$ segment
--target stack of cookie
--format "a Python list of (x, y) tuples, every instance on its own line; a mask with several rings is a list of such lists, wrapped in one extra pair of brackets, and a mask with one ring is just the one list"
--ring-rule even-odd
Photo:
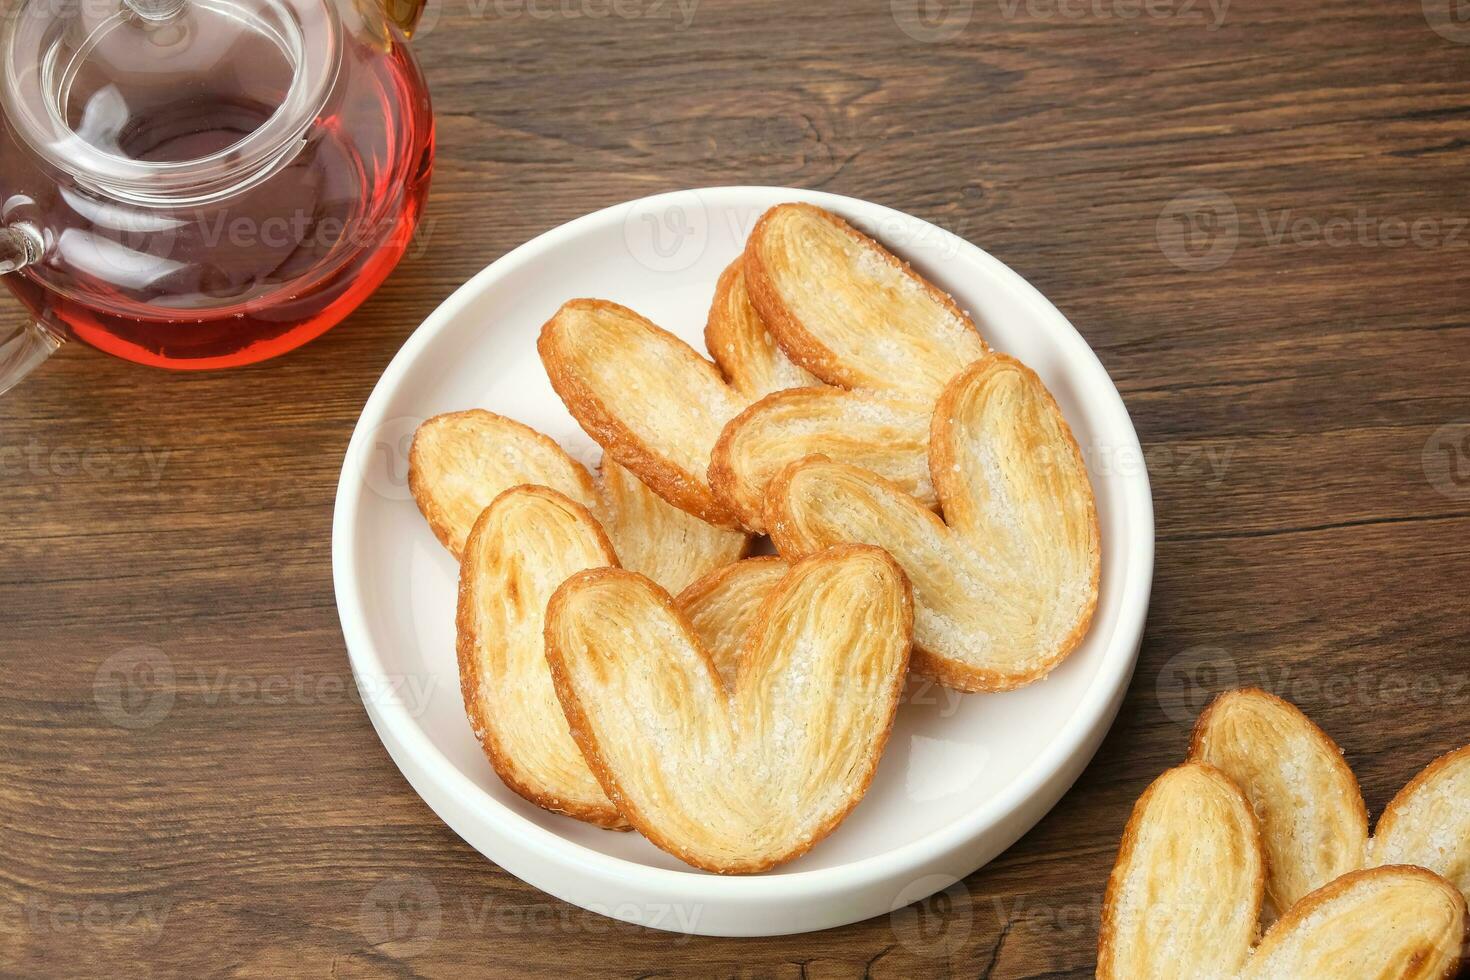
[[(717, 285), (705, 335), (712, 361), (630, 309), (597, 299), (570, 300), (544, 327), (537, 347), (553, 386), (577, 421), (606, 452), (599, 477), (592, 476), (550, 439), (511, 420), (476, 410), (432, 418), (416, 434), (409, 465), (413, 493), (436, 536), (462, 560), (456, 640), (467, 715), (491, 763), (508, 786), (539, 806), (609, 828), (634, 829), (690, 865), (722, 873), (756, 873), (798, 856), (835, 828), (867, 790), (887, 739), (908, 670), (966, 692), (1010, 690), (1042, 679), (1082, 641), (1097, 603), (1100, 549), (1094, 498), (1080, 451), (1053, 398), (1029, 368), (988, 348), (969, 316), (899, 258), (834, 215), (806, 204), (786, 204), (767, 211)], [(758, 549), (778, 556), (741, 559)]]
[(1101, 978), (1228, 977), (1291, 980), (1295, 978), (1441, 978), (1456, 975), (1466, 938), (1466, 894), (1470, 892), (1470, 746), (1442, 757), (1410, 781), (1386, 809), (1370, 839), (1366, 809), (1355, 778), (1337, 745), (1295, 706), (1256, 688), (1224, 693), (1199, 719), (1186, 763), (1161, 775), (1138, 802), (1126, 830), (1104, 903), (1097, 975)]

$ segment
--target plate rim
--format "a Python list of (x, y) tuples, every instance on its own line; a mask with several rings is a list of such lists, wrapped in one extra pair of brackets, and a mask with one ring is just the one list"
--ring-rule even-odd
[[(1151, 492), (1146, 468), (1122, 475), (1121, 503), (1129, 524), (1118, 620), (1104, 647), (1103, 661), (1077, 708), (1036, 759), (999, 792), (957, 821), (886, 851), (841, 865), (772, 875), (720, 876), (697, 870), (655, 867), (595, 850), (531, 822), (483, 791), (449, 760), (400, 704), (378, 704), (364, 697), (364, 706), (396, 767), (423, 800), (457, 834), (460, 830), (427, 798), (390, 746), (383, 725), (439, 792), (451, 794), (481, 818), (490, 818), (500, 836), (519, 838), (518, 844), (581, 875), (595, 874), (604, 883), (677, 893), (688, 899), (741, 901), (814, 898), (878, 883), (940, 859), (1010, 819), (1042, 792), (1101, 726), (1103, 736), (1111, 728), (1137, 660), (1151, 594), (1156, 533)], [(697, 197), (704, 205), (719, 208), (710, 200), (752, 195), (777, 196), (814, 203), (849, 216), (855, 208), (903, 222), (917, 222), (967, 251), (1012, 287), (1017, 297), (1067, 328), (1059, 337), (1066, 359), (1102, 381), (1108, 404), (1090, 406), (1089, 416), (1108, 416), (1107, 432), (1128, 439), (1120, 449), (1141, 452), (1137, 433), (1119, 390), (1091, 347), (1063, 313), (1021, 275), (977, 245), (915, 215), (858, 198), (823, 191), (768, 185), (724, 185), (662, 192), (604, 207), (549, 229), (499, 257), (462, 284), (418, 325), (384, 369), (358, 416), (344, 457), (333, 510), (332, 553), (334, 596), (355, 681), (362, 690), (365, 676), (378, 680), (387, 676), (381, 655), (371, 637), (356, 581), (357, 545), (354, 535), (366, 482), (356, 465), (365, 439), (387, 420), (385, 410), (423, 349), (462, 313), (487, 286), (589, 228), (623, 217), (633, 207), (654, 208), (667, 199)], [(1022, 829), (1022, 834), (1049, 812), (1055, 802)]]

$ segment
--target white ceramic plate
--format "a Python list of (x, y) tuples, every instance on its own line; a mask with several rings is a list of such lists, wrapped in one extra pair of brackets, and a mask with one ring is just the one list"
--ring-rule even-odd
[[(787, 188), (729, 187), (660, 195), (597, 212), (550, 231), (496, 261), (454, 294), (414, 333), (386, 370), (363, 410), (349, 447), (338, 491), (333, 528), (333, 567), (338, 606), (355, 676), (377, 733), (412, 786), (446, 823), (483, 854), (522, 880), (583, 908), (651, 927), (713, 935), (775, 935), (833, 927), (888, 912), (947, 888), (1003, 851), (1052, 807), (1088, 763), (1116, 714), (1135, 662), (1151, 586), (1154, 534), (1151, 500), (1139, 444), (1121, 399), (1095, 355), (1062, 314), (1018, 275), (978, 248), (920, 219), (859, 200)], [(960, 696), (937, 687), (913, 684), (869, 794), (837, 830), (803, 858), (761, 876), (722, 877), (694, 871), (634, 834), (611, 833), (537, 809), (503, 786), (485, 760), (463, 714), (454, 649), (457, 565), (421, 520), (406, 486), (407, 448), (416, 425), (436, 413), (482, 406), (550, 434), (589, 465), (601, 456), (555, 397), (534, 350), (539, 328), (566, 298), (601, 297), (624, 303), (702, 349), (702, 329), (716, 280), (764, 209), (789, 199), (809, 201), (838, 213), (907, 258), (969, 310), (989, 343), (1033, 366), (1054, 393), (1082, 447), (1096, 488), (1103, 547), (1100, 603), (1089, 636), (1047, 681), (1010, 694)]]

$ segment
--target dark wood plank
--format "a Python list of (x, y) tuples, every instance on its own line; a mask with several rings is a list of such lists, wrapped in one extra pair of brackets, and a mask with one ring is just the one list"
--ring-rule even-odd
[[(444, 0), (436, 27), (417, 42), (437, 101), (441, 156), (420, 248), (361, 311), (323, 339), (282, 360), (230, 374), (157, 374), (72, 346), (0, 406), (0, 935), (0, 972), (7, 975), (660, 976), (1089, 976), (1103, 888), (1127, 811), (1147, 782), (1183, 755), (1189, 721), (1213, 691), (1257, 682), (1295, 700), (1343, 744), (1375, 812), (1430, 757), (1469, 740), (1470, 667), (1464, 606), (1470, 483), (1454, 478), (1439, 447), (1470, 423), (1467, 148), (1469, 30), (1454, 40), (1431, 29), (1419, 0), (1230, 3), (1217, 30), (1210, 15), (1118, 17), (1136, 5), (1105, 0), (1075, 18), (1040, 0), (933, 4), (969, 21), (946, 40), (918, 41), (904, 2), (699, 2), (690, 18), (567, 16), (607, 6), (590, 0), (523, 5)], [(830, 189), (907, 209), (979, 243), (1028, 277), (1074, 319), (1120, 385), (1148, 451), (1160, 536), (1150, 628), (1126, 707), (1094, 764), (1051, 815), (995, 863), (921, 908), (812, 936), (748, 941), (684, 938), (611, 922), (548, 898), (485, 861), (438, 822), (395, 771), (354, 698), (330, 588), (328, 531), (336, 479), (351, 426), (376, 377), (416, 324), (469, 275), (530, 236), (593, 209), (658, 190), (722, 183), (779, 183)], [(1181, 195), (1204, 189), (1236, 209), (1233, 253), (1215, 269), (1172, 249), (1159, 217)], [(130, 711), (166, 710), (151, 727), (120, 727), (108, 678), (163, 657), (174, 672), (171, 703), (129, 702)], [(1420, 240), (1395, 245), (1394, 228), (1419, 221)], [(1349, 221), (1346, 240), (1321, 240), (1332, 219)]]

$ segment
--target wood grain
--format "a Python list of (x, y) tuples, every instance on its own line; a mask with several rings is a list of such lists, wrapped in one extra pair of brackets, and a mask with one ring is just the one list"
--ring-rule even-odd
[[(421, 248), (348, 323), (288, 358), (230, 374), (157, 374), (72, 345), (0, 406), (0, 975), (349, 976), (1051, 977), (1091, 975), (1101, 894), (1129, 808), (1149, 780), (1185, 755), (1187, 724), (1214, 690), (1254, 682), (1293, 699), (1343, 745), (1374, 813), (1434, 755), (1469, 741), (1470, 661), (1464, 598), (1470, 586), (1470, 420), (1467, 151), (1470, 46), (1431, 29), (1420, 0), (1237, 0), (1214, 30), (1208, 3), (1170, 4), (1102, 3), (704, 0), (686, 24), (677, 2), (619, 5), (673, 16), (571, 16), (614, 9), (599, 0), (442, 0), (437, 24), (416, 42), (436, 97), (441, 152)], [(818, 935), (766, 940), (684, 938), (611, 922), (548, 898), (485, 861), (441, 824), (397, 774), (354, 697), (330, 587), (328, 531), (336, 480), (351, 426), (379, 372), (417, 323), (469, 275), (530, 236), (596, 208), (659, 190), (728, 183), (794, 184), (848, 193), (915, 213), (976, 242), (1025, 275), (1074, 320), (1120, 386), (1147, 449), (1160, 533), (1155, 594), (1141, 659), (1124, 712), (1091, 768), (1051, 815), (999, 860), (923, 906)], [(1173, 200), (1199, 188), (1224, 195), (1237, 212), (1235, 251), (1217, 269), (1169, 259)], [(1361, 218), (1375, 232), (1320, 242), (1328, 220)], [(1438, 230), (1395, 247), (1394, 221)], [(914, 22), (916, 6), (960, 18)]]

